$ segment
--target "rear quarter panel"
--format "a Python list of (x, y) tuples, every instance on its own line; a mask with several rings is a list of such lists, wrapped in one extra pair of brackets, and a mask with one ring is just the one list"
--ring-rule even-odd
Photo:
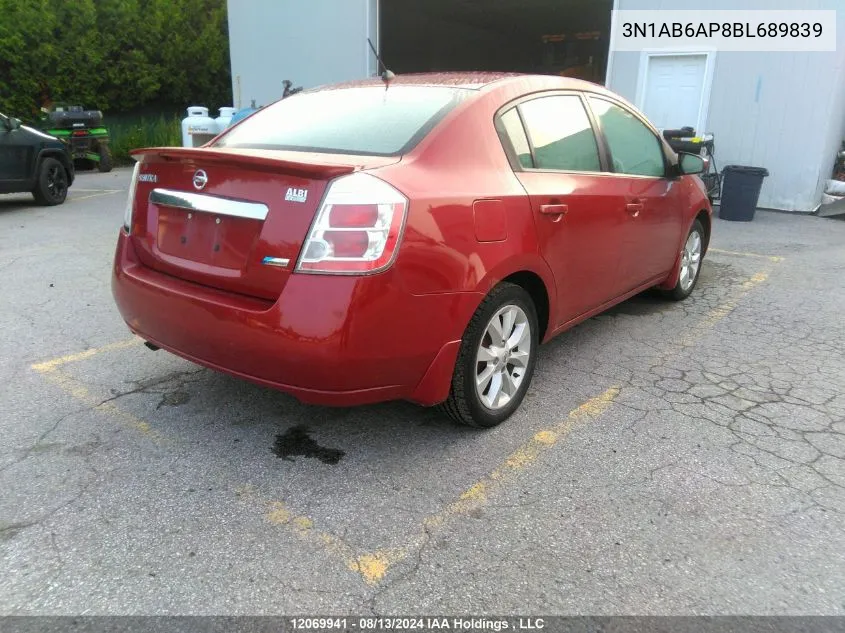
[[(401, 163), (376, 170), (374, 174), (390, 182), (409, 198), (410, 206), (402, 244), (395, 264), (397, 272), (408, 291), (414, 294), (461, 292), (477, 292), (481, 298), (503, 278), (520, 271), (530, 271), (542, 278), (551, 299), (555, 296), (553, 276), (539, 252), (530, 202), (524, 189), (514, 174), (495, 129), (494, 115), (503, 102), (500, 93), (481, 94), (452, 112)], [(506, 236), (498, 241), (478, 241), (472, 203), (478, 200), (499, 200), (504, 207)], [(474, 309), (461, 316), (466, 325)]]

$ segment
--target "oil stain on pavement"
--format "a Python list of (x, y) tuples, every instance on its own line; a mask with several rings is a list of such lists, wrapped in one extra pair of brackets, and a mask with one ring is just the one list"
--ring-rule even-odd
[(337, 449), (322, 447), (313, 439), (309, 436), (307, 427), (300, 425), (289, 429), (283, 434), (278, 434), (272, 450), (276, 456), (291, 461), (297, 456), (302, 456), (308, 458), (315, 458), (327, 464), (337, 464), (344, 455), (344, 451)]

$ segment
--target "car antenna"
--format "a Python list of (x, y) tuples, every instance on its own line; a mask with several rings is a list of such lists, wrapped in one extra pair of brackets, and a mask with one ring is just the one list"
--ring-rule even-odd
[(389, 84), (395, 77), (395, 73), (394, 73), (386, 67), (375, 48), (370, 38), (366, 38), (369, 46), (383, 71), (380, 75), (381, 78), (385, 84), (386, 89), (389, 88)]
[(283, 99), (302, 91), (303, 89), (301, 86), (293, 88), (293, 85), (291, 81), (286, 78), (283, 82), (283, 93), (282, 97)]

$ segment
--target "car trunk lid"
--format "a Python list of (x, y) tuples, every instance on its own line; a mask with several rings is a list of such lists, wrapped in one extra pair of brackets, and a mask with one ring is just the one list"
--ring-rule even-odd
[(262, 150), (183, 148), (155, 148), (132, 153), (141, 162), (136, 189), (131, 234), (139, 259), (143, 264), (160, 272), (215, 288), (270, 300), (278, 298), (294, 267), (309, 228), (331, 179), (362, 169), (368, 169), (396, 162), (398, 158), (370, 157)]

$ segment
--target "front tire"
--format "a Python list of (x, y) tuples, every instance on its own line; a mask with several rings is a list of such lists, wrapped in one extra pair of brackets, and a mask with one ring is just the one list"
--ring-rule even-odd
[(68, 174), (61, 162), (54, 158), (46, 157), (40, 164), (36, 185), (32, 193), (37, 203), (46, 206), (54, 206), (63, 203), (66, 199), (68, 188)]
[(439, 407), (457, 423), (480, 428), (490, 428), (502, 423), (515, 412), (523, 400), (534, 373), (539, 342), (538, 321), (534, 304), (529, 294), (519, 286), (505, 282), (495, 287), (480, 304), (465, 331), (455, 367), (449, 397)]
[(672, 300), (679, 301), (686, 299), (692, 292), (699, 278), (705, 240), (705, 232), (701, 221), (696, 219), (682, 248), (680, 255), (681, 259), (678, 280), (674, 288), (666, 292), (666, 296)]

